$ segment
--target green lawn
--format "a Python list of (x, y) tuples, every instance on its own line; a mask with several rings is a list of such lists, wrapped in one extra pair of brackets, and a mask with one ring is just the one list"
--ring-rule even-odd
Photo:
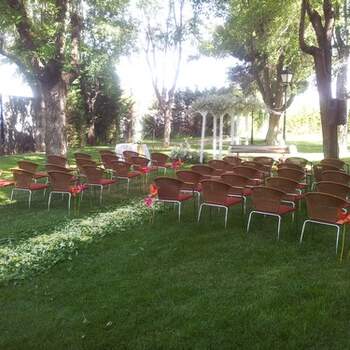
[[(245, 234), (246, 219), (238, 208), (232, 209), (227, 230), (223, 229), (223, 213), (207, 212), (200, 224), (196, 224), (193, 203), (187, 203), (181, 224), (176, 221), (176, 213), (171, 209), (157, 213), (153, 224), (148, 219), (129, 230), (115, 230), (89, 244), (82, 242), (75, 251), (41, 274), (29, 274), (25, 280), (14, 280), (0, 284), (0, 349), (104, 349), (350, 349), (350, 298), (350, 270), (347, 258), (341, 265), (334, 254), (335, 232), (316, 228), (306, 232), (304, 245), (297, 243), (304, 211), (300, 212), (296, 227), (287, 217), (282, 224), (281, 241), (276, 241), (276, 223), (272, 218), (255, 217), (250, 235)], [(13, 246), (44, 233), (49, 236), (59, 229), (64, 229), (74, 218), (66, 215), (65, 201), (57, 200), (51, 212), (47, 213), (46, 204), (38, 194), (30, 211), (23, 200), (11, 205), (6, 201), (1, 207), (0, 246)], [(122, 205), (126, 200), (125, 189), (121, 188), (106, 194), (101, 208), (96, 197), (89, 196), (82, 202), (80, 218), (108, 212)], [(0, 158), (2, 169), (16, 165), (14, 157)], [(131, 196), (136, 197), (140, 190), (133, 186)], [(8, 190), (0, 193), (3, 200), (9, 194)]]

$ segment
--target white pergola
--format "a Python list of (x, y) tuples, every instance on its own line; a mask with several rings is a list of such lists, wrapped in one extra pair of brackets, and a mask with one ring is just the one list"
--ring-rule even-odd
[[(238, 133), (240, 119), (243, 117), (242, 98), (235, 96), (232, 94), (227, 94), (223, 95), (214, 95), (201, 98), (196, 101), (195, 102), (192, 107), (196, 112), (196, 113), (201, 115), (202, 119), (200, 154), (200, 162), (203, 162), (206, 126), (208, 117), (213, 117), (213, 159), (222, 159), (223, 149), (223, 136), (224, 118), (229, 117), (231, 126), (230, 131), (231, 141), (231, 145), (238, 145), (240, 142), (240, 137)], [(248, 144), (249, 118), (247, 113), (245, 113), (245, 134), (246, 144)]]

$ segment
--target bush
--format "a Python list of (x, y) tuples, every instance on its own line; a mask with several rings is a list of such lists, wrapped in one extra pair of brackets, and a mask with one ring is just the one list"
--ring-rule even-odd
[[(196, 164), (200, 162), (200, 153), (192, 150), (190, 145), (186, 139), (183, 143), (176, 147), (175, 147), (171, 150), (170, 157), (171, 160), (175, 160), (180, 159), (185, 162), (192, 164)], [(205, 162), (207, 158), (207, 154), (205, 152), (203, 156), (203, 161)]]

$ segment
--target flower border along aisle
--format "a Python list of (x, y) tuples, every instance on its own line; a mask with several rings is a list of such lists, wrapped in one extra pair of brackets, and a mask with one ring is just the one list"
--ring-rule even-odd
[[(73, 219), (64, 228), (36, 236), (14, 246), (10, 245), (0, 247), (0, 282), (7, 281), (13, 279), (23, 279), (34, 273), (44, 271), (50, 268), (56, 263), (70, 258), (70, 255), (77, 252), (80, 244), (85, 243), (91, 243), (98, 239), (107, 235), (120, 233), (145, 222), (149, 221), (150, 211), (144, 204), (142, 200), (136, 200), (111, 211), (102, 213), (98, 213), (91, 216), (79, 219)], [(160, 210), (158, 206), (154, 206), (153, 210)]]

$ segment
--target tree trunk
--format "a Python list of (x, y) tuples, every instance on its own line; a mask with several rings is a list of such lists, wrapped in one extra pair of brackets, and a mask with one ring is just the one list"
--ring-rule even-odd
[(45, 101), (44, 97), (40, 88), (36, 87), (32, 87), (34, 94), (34, 104), (33, 108), (34, 114), (34, 118), (33, 122), (35, 131), (34, 130), (35, 144), (35, 150), (41, 152), (45, 152), (46, 147), (45, 144), (46, 117), (45, 108)]
[(171, 127), (172, 112), (170, 107), (167, 107), (164, 112), (164, 145), (165, 147), (169, 147), (170, 145)]
[(94, 146), (96, 142), (95, 127), (95, 126), (94, 122), (92, 122), (88, 130), (87, 140), (87, 144), (90, 146)]
[(348, 121), (347, 98), (347, 89), (348, 71), (347, 62), (348, 64), (348, 59), (347, 55), (342, 58), (342, 62), (337, 74), (336, 87), (336, 97), (341, 100), (345, 100), (346, 106), (346, 119), (345, 117), (346, 124), (338, 126), (338, 137), (339, 151), (342, 155), (347, 153), (347, 147)]
[(282, 114), (271, 111), (269, 114), (269, 123), (268, 130), (266, 138), (266, 144), (269, 145), (277, 145), (281, 144), (281, 132), (280, 123), (281, 115)]
[(46, 130), (45, 134), (46, 154), (66, 155), (67, 153), (66, 119), (65, 111), (67, 92), (65, 83), (60, 79), (56, 84), (48, 86), (43, 85), (46, 118)]

